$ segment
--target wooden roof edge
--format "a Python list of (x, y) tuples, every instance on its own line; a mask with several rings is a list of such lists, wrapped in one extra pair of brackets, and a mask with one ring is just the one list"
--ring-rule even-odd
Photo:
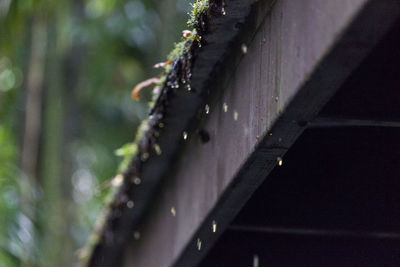
[[(236, 74), (228, 72), (212, 88), (224, 88), (222, 96), (217, 99), (202, 127), (210, 131), (211, 141), (208, 145), (199, 144), (196, 140), (190, 140), (171, 183), (161, 189), (157, 197), (159, 201), (144, 225), (140, 227), (141, 239), (131, 242), (131, 250), (125, 261), (126, 266), (197, 266), (218, 238), (250, 196), (280, 161), (285, 153), (317, 113), (374, 47), (399, 16), (395, 0), (356, 0), (346, 1), (349, 9), (344, 12), (342, 3), (308, 0), (306, 8), (303, 1), (277, 1), (262, 30), (248, 45), (248, 52), (236, 69), (235, 60), (229, 61)], [(265, 69), (265, 73), (259, 83), (251, 81)], [(319, 14), (335, 15), (332, 22)], [(307, 26), (304, 32), (298, 31), (298, 25)], [(235, 120), (232, 115), (235, 110), (240, 114)], [(223, 102), (229, 106), (229, 112), (223, 109)], [(176, 207), (176, 214), (170, 214), (171, 207)], [(216, 222), (219, 230), (215, 231), (211, 227)], [(232, 46), (238, 48), (244, 39)], [(296, 51), (298, 45), (302, 51)]]
[[(200, 17), (197, 30), (201, 33), (201, 42), (195, 43), (190, 47), (189, 52), (184, 54), (174, 62), (173, 70), (168, 76), (149, 118), (150, 129), (144, 135), (139, 146), (139, 153), (134, 159), (129, 168), (123, 175), (124, 179), (121, 187), (115, 196), (107, 211), (101, 228), (96, 230), (98, 235), (87, 263), (88, 266), (119, 266), (123, 253), (128, 241), (132, 238), (136, 227), (140, 224), (141, 220), (146, 213), (155, 193), (162, 182), (185, 140), (184, 133), (194, 129), (199, 114), (204, 113), (204, 107), (207, 98), (216, 93), (209, 91), (207, 85), (220, 73), (227, 54), (232, 45), (232, 41), (242, 32), (246, 30), (245, 39), (251, 39), (261, 21), (253, 20), (261, 16), (254, 16), (246, 21), (250, 13), (266, 13), (275, 1), (270, 0), (256, 1), (251, 0), (241, 1), (210, 0), (210, 8), (205, 16)], [(134, 178), (140, 178), (140, 184), (134, 183)], [(236, 57), (242, 53), (240, 50), (233, 53)]]
[[(199, 224), (184, 248), (175, 259), (172, 266), (177, 267), (198, 266), (247, 201), (251, 195), (267, 178), (274, 167), (283, 164), (285, 154), (303, 132), (307, 128), (330, 126), (331, 120), (316, 117), (319, 112), (350, 75), (363, 61), (372, 50), (392, 28), (400, 23), (400, 3), (396, 0), (366, 0), (360, 5), (360, 9), (352, 15), (350, 20), (342, 32), (337, 33), (337, 38), (310, 73), (299, 86), (298, 91), (291, 97), (287, 98), (287, 104), (282, 107), (279, 115), (273, 122), (270, 128), (264, 130), (253, 150), (244, 163), (234, 175), (216, 203)], [(398, 127), (398, 122), (353, 121), (353, 125), (376, 125), (386, 127)], [(218, 232), (214, 232), (210, 226), (218, 223)], [(340, 124), (344, 121), (333, 120), (334, 123)], [(201, 251), (198, 246), (199, 239), (202, 247)], [(306, 99), (314, 99), (308, 103)], [(379, 25), (374, 22), (381, 21)]]

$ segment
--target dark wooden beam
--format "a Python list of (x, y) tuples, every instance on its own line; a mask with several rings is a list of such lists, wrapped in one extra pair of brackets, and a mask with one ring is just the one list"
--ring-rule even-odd
[(360, 119), (342, 118), (322, 117), (318, 117), (311, 122), (306, 126), (309, 128), (325, 128), (348, 127), (388, 127), (395, 128), (400, 127), (400, 121), (392, 121), (372, 120)]
[(334, 229), (336, 230), (328, 229), (319, 229), (297, 228), (271, 227), (265, 226), (251, 226), (233, 225), (228, 227), (228, 230), (232, 231), (249, 232), (270, 234), (289, 235), (319, 236), (322, 237), (338, 237), (370, 239), (389, 239), (400, 240), (400, 233), (394, 232), (374, 232), (362, 231), (342, 230)]
[[(190, 132), (179, 161), (175, 163), (147, 217), (137, 229), (140, 234), (140, 240), (133, 240), (125, 259), (125, 266), (196, 266), (254, 191), (264, 180), (275, 166), (282, 163), (282, 157), (306, 127), (307, 122), (311, 122), (348, 76), (360, 63), (399, 17), (399, 2), (395, 0), (342, 0), (338, 1), (308, 0), (300, 1), (278, 0), (270, 13), (266, 16), (254, 38), (238, 40), (229, 55), (239, 55), (240, 62), (228, 58), (224, 73), (209, 83), (209, 92), (217, 91), (222, 88), (223, 92), (207, 103), (207, 112), (203, 112), (203, 120), (198, 131)], [(227, 1), (226, 13), (235, 12), (229, 9), (236, 1)], [(200, 132), (211, 139), (207, 142), (195, 132)], [(263, 14), (250, 19), (262, 20)]]

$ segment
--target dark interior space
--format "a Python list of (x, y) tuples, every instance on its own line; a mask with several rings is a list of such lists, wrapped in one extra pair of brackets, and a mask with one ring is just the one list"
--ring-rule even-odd
[[(400, 127), (377, 127), (373, 124), (353, 125), (346, 124), (330, 127), (318, 126), (306, 130), (284, 157), (282, 167), (276, 167), (254, 194), (208, 254), (200, 266), (400, 266)], [(400, 25), (398, 22), (383, 40), (349, 78), (319, 115), (325, 118), (343, 118), (351, 120), (380, 121), (400, 121)]]
[(400, 21), (398, 21), (382, 41), (363, 62), (360, 66), (347, 80), (342, 87), (319, 114), (324, 117), (338, 117), (364, 119), (370, 119), (393, 120), (400, 121), (400, 86), (399, 82), (400, 78)]

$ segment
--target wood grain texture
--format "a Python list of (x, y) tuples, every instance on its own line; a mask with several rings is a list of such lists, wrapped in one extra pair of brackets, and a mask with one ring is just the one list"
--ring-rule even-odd
[[(340, 0), (336, 1), (314, 0), (295, 1), (287, 0), (278, 0), (272, 10), (264, 19), (255, 37), (248, 41), (246, 54), (242, 56), (238, 65), (228, 66), (225, 74), (210, 84), (210, 91), (223, 87), (223, 93), (209, 101), (210, 113), (204, 117), (201, 128), (209, 133), (210, 141), (203, 144), (195, 132), (191, 132), (179, 159), (170, 173), (147, 217), (138, 230), (141, 234), (140, 240), (132, 241), (125, 259), (125, 266), (196, 266), (223, 230), (234, 217), (250, 196), (266, 177), (304, 129), (305, 124), (313, 119), (318, 112), (399, 16), (399, 3), (394, 0)], [(232, 46), (231, 54), (240, 54), (240, 42)], [(217, 233), (212, 232), (212, 221), (217, 223)], [(171, 212), (172, 206), (176, 212), (175, 217)]]

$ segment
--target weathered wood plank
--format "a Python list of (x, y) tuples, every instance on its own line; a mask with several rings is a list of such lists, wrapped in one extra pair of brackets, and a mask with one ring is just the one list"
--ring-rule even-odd
[[(132, 242), (124, 266), (195, 266), (242, 206), (304, 129), (306, 122), (311, 120), (378, 41), (399, 15), (398, 0), (342, 0), (338, 1), (310, 0), (298, 1), (278, 0), (272, 11), (266, 18), (256, 36), (248, 45), (248, 50), (233, 73), (228, 72), (222, 80), (211, 85), (210, 91), (217, 86), (225, 88), (223, 94), (209, 104), (211, 108), (201, 127), (207, 131), (211, 138), (209, 142), (203, 144), (195, 133), (189, 133), (189, 139), (180, 159), (168, 178), (148, 216), (140, 228), (141, 239)], [(216, 233), (213, 232), (213, 221), (217, 224)], [(176, 212), (175, 217), (171, 212), (172, 207)]]

